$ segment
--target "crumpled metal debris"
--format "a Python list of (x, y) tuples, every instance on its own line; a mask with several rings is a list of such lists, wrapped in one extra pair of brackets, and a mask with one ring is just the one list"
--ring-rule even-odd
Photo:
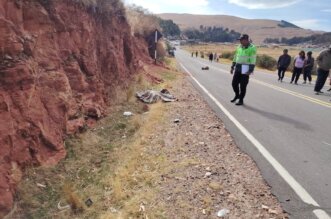
[(149, 103), (150, 104), (158, 102), (160, 100), (161, 100), (165, 102), (172, 102), (176, 101), (176, 98), (172, 95), (170, 93), (167, 89), (164, 89), (160, 91), (149, 90), (136, 93), (136, 97), (145, 103)]

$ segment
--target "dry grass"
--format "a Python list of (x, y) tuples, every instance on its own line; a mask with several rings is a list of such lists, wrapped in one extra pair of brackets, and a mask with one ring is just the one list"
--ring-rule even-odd
[[(237, 45), (233, 45), (213, 44), (207, 44), (203, 45), (184, 46), (183, 49), (186, 50), (191, 53), (197, 51), (201, 52), (205, 54), (205, 57), (205, 58), (209, 58), (206, 55), (210, 53), (210, 52), (219, 54), (220, 55), (225, 52), (232, 52), (236, 50)], [(272, 57), (278, 60), (279, 56), (283, 54), (283, 51), (285, 48), (289, 50), (289, 54), (292, 58), (299, 54), (299, 53), (302, 49), (303, 48), (291, 47), (280, 47), (270, 48), (258, 47), (257, 52), (258, 55), (264, 55), (264, 54)], [(231, 64), (232, 60), (222, 58), (219, 62), (225, 64)], [(286, 73), (286, 77), (291, 77), (292, 74), (291, 70), (291, 66), (290, 68)], [(263, 71), (270, 73), (276, 73), (276, 71), (274, 71), (263, 69)], [(316, 51), (313, 55), (316, 59), (317, 55), (318, 57), (319, 51)], [(315, 74), (312, 78), (316, 78)], [(260, 68), (258, 67), (258, 69), (262, 69)], [(200, 57), (200, 52), (199, 55)]]
[[(190, 52), (200, 51), (205, 53), (206, 54), (210, 53), (210, 52), (219, 54), (220, 55), (225, 52), (232, 52), (236, 50), (237, 45), (232, 45), (212, 44), (208, 44), (204, 45), (185, 46), (184, 49)], [(300, 48), (292, 47), (282, 47), (268, 48), (258, 47), (257, 54), (260, 55), (264, 55), (262, 54), (268, 55), (278, 60), (279, 56), (282, 55), (284, 49), (286, 48), (289, 50), (289, 54), (293, 57), (297, 55), (298, 55), (301, 50)]]
[[(138, 89), (171, 86), (171, 80), (175, 80), (177, 73), (159, 68), (159, 76), (166, 82), (158, 86), (148, 83), (144, 75), (137, 75), (136, 81), (123, 97), (123, 101), (114, 106), (109, 116), (98, 123), (96, 128), (80, 135), (66, 140), (67, 157), (56, 166), (52, 167), (32, 167), (27, 170), (23, 180), (19, 186), (17, 196), (17, 208), (10, 218), (20, 219), (27, 218), (132, 218), (163, 218), (163, 204), (154, 200), (158, 191), (156, 183), (162, 173), (167, 171), (169, 164), (161, 149), (165, 142), (156, 139), (153, 133), (167, 119), (165, 115), (168, 105), (161, 103), (152, 105), (148, 107), (143, 103), (133, 100), (132, 95)], [(123, 111), (132, 111), (135, 115), (129, 119), (123, 116)], [(89, 198), (94, 202), (89, 208), (85, 203)], [(58, 205), (63, 206), (69, 205), (71, 208), (58, 209)]]

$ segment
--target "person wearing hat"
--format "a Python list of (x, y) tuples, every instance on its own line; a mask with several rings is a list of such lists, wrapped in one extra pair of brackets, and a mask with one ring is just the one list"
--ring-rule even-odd
[(304, 80), (303, 84), (306, 84), (308, 78), (309, 82), (309, 84), (311, 84), (312, 78), (312, 76), (311, 76), (314, 65), (315, 60), (314, 59), (312, 56), (312, 51), (309, 51), (307, 54), (306, 63), (304, 67)]
[(318, 67), (317, 72), (318, 73), (314, 91), (316, 92), (316, 95), (323, 93), (321, 90), (323, 87), (326, 81), (330, 71), (331, 67), (331, 44), (328, 49), (321, 52), (317, 59), (316, 59)]
[(234, 103), (239, 100), (235, 105), (243, 105), (247, 87), (249, 80), (250, 75), (254, 72), (256, 61), (256, 54), (257, 50), (255, 46), (251, 43), (248, 34), (244, 34), (237, 40), (240, 40), (241, 45), (238, 46), (235, 53), (230, 73), (235, 75), (233, 75), (232, 86), (235, 93), (235, 97), (230, 102)]

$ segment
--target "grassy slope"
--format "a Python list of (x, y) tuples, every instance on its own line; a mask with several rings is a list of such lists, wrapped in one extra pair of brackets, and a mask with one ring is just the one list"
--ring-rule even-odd
[[(152, 203), (153, 211), (144, 211), (144, 204), (154, 202), (153, 197), (156, 197), (157, 189), (155, 182), (170, 165), (164, 156), (158, 152), (157, 148), (162, 147), (163, 142), (153, 142), (152, 133), (164, 121), (167, 104), (158, 104), (147, 106), (134, 98), (135, 91), (147, 88), (151, 89), (170, 88), (171, 84), (179, 75), (176, 71), (158, 67), (150, 69), (150, 73), (157, 72), (156, 76), (164, 80), (162, 84), (150, 84), (144, 74), (140, 74), (130, 88), (123, 92), (122, 98), (113, 106), (109, 116), (98, 122), (97, 127), (82, 134), (66, 139), (66, 146), (68, 153), (67, 157), (56, 166), (52, 167), (32, 167), (27, 170), (24, 179), (18, 189), (16, 206), (11, 214), (6, 218), (114, 218), (143, 217), (147, 214), (153, 218), (162, 218), (162, 203)], [(122, 115), (124, 111), (134, 111), (134, 117), (126, 118)], [(92, 207), (86, 207), (85, 201), (90, 198), (93, 202)], [(58, 209), (58, 205), (63, 206), (70, 205), (71, 209)], [(175, 66), (174, 60), (167, 60), (169, 66)]]

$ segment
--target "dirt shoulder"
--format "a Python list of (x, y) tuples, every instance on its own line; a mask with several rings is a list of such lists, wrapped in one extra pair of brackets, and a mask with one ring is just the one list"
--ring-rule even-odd
[[(276, 198), (272, 195), (270, 189), (263, 179), (253, 160), (240, 151), (220, 120), (193, 87), (186, 75), (175, 70), (174, 60), (168, 63), (171, 67), (167, 69), (155, 66), (146, 66), (143, 74), (138, 77), (135, 85), (128, 89), (122, 101), (112, 108), (110, 115), (99, 122), (95, 128), (77, 136), (72, 137), (66, 141), (68, 156), (55, 167), (41, 167), (28, 169), (18, 190), (15, 207), (7, 218), (152, 218), (217, 218), (217, 212), (225, 208), (227, 212), (225, 218), (287, 218)], [(134, 91), (145, 89), (159, 89), (166, 88), (179, 99), (175, 102), (146, 105), (134, 99)], [(123, 116), (124, 111), (130, 111), (134, 114), (131, 118)], [(155, 85), (155, 81), (162, 82)]]
[[(164, 150), (170, 163), (174, 164), (168, 174), (164, 174), (160, 185), (161, 191), (159, 198), (165, 202), (168, 210), (167, 214), (168, 218), (217, 218), (216, 213), (222, 209), (228, 209), (230, 212), (226, 218), (282, 218), (287, 217), (276, 198), (272, 195), (269, 187), (263, 179), (254, 161), (247, 155), (241, 152), (228, 132), (225, 128), (223, 123), (215, 114), (189, 82), (188, 76), (180, 79), (174, 85), (173, 91), (177, 96), (179, 101), (169, 106), (170, 110), (168, 111), (169, 121), (164, 127), (166, 143)], [(179, 124), (171, 123), (174, 119), (181, 119)]]

